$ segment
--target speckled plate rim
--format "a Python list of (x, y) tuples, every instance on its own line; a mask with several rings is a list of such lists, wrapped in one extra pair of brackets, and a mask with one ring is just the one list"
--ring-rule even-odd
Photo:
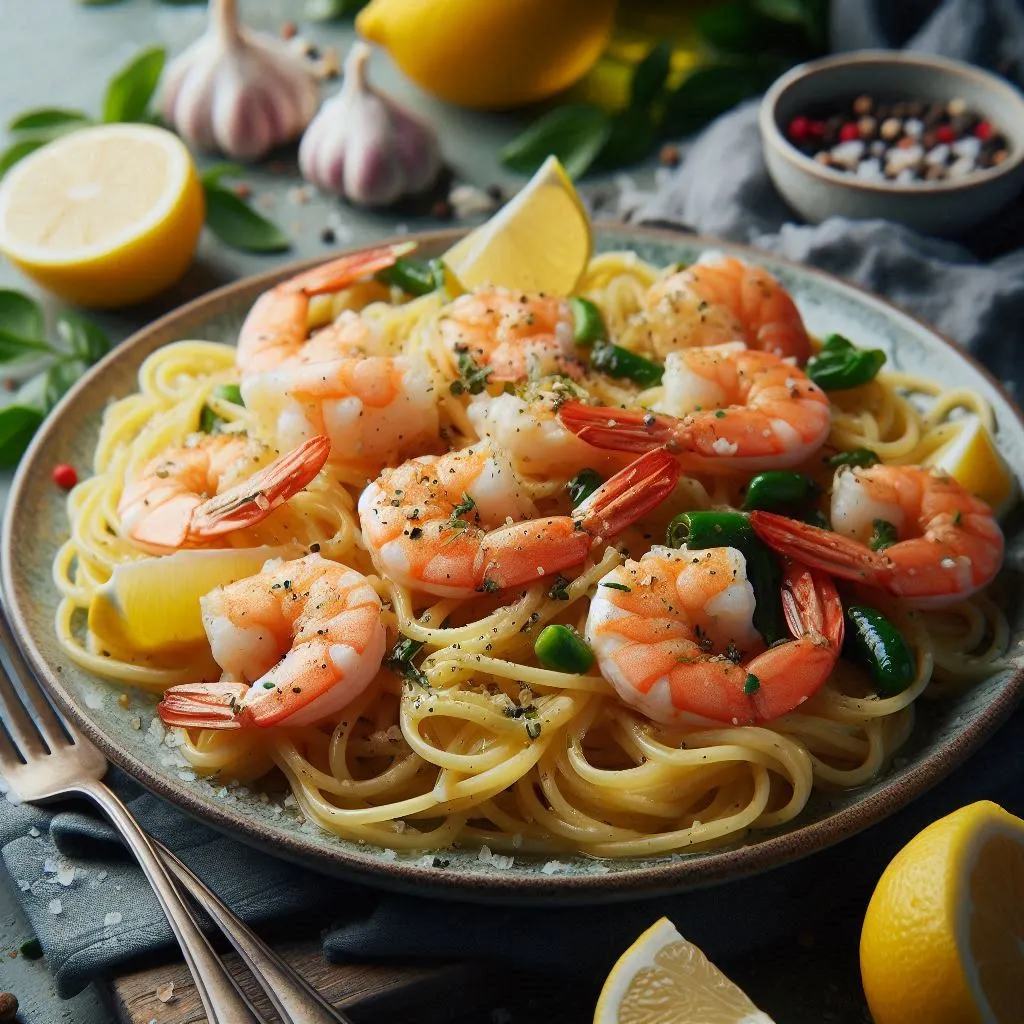
[[(177, 320), (233, 307), (237, 293), (263, 289), (307, 267), (323, 262), (328, 256), (293, 263), (228, 284), (170, 312), (128, 338), (78, 381), (43, 425), (22, 460), (12, 487), (0, 541), (3, 599), (22, 650), (60, 709), (117, 765), (145, 787), (205, 823), (258, 848), (331, 875), (423, 896), (489, 903), (542, 904), (565, 903), (605, 903), (697, 889), (767, 871), (829, 847), (886, 818), (935, 785), (969, 757), (1005, 721), (1024, 694), (1024, 664), (1019, 664), (980, 714), (950, 742), (901, 772), (899, 779), (830, 816), (760, 839), (753, 844), (644, 865), (610, 875), (586, 874), (474, 875), (454, 869), (439, 870), (362, 854), (351, 844), (331, 854), (304, 841), (302, 836), (271, 828), (232, 807), (177, 785), (145, 761), (122, 749), (93, 720), (65, 685), (57, 669), (46, 660), (30, 630), (25, 608), (32, 598), (25, 580), (11, 569), (17, 536), (32, 520), (27, 481), (34, 474), (51, 472), (44, 456), (59, 432), (65, 415), (100, 381), (105, 371), (122, 363), (137, 365), (156, 347), (152, 339), (172, 329)], [(978, 371), (1005, 402), (1024, 431), (1024, 415), (996, 379), (972, 357), (927, 324), (865, 290), (825, 272), (748, 247), (671, 229), (597, 222), (594, 233), (620, 236), (625, 247), (645, 240), (720, 249), (757, 262), (767, 259), (846, 292), (886, 317), (924, 331)], [(376, 244), (414, 240), (425, 246), (448, 247), (466, 232), (455, 229), (385, 239)]]

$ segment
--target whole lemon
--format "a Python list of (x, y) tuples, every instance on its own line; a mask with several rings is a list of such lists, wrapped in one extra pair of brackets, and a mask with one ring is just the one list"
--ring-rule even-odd
[(616, 0), (374, 0), (357, 15), (356, 28), (366, 39), (385, 48), (403, 72), (426, 91), (453, 104), (478, 109), (502, 109), (540, 100), (563, 90), (583, 76), (596, 61), (610, 40)]

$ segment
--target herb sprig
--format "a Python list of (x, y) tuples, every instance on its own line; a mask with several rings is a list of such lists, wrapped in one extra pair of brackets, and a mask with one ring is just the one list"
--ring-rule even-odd
[[(159, 118), (150, 106), (165, 64), (166, 50), (162, 47), (152, 47), (144, 50), (114, 75), (108, 83), (98, 120), (81, 111), (62, 108), (36, 108), (17, 115), (7, 126), (13, 142), (0, 154), (0, 177), (22, 159), (49, 142), (74, 131), (100, 123), (159, 123)], [(289, 240), (279, 227), (256, 212), (235, 191), (220, 184), (222, 177), (240, 177), (246, 170), (236, 164), (216, 164), (201, 175), (206, 203), (206, 225), (225, 244), (241, 251), (265, 253), (285, 251), (291, 247)]]

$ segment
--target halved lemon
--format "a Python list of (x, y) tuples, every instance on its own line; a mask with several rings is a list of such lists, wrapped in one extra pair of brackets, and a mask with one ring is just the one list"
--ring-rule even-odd
[(486, 284), (502, 286), (516, 290), (562, 295), (571, 294), (590, 260), (593, 246), (589, 219), (578, 194), (560, 162), (551, 155), (523, 189), (487, 222), (462, 239), (445, 254), (444, 260), (463, 288), (471, 289)]
[(29, 277), (61, 297), (82, 306), (100, 308), (126, 306), (147, 299), (176, 281), (189, 266), (205, 215), (203, 191), (190, 154), (179, 138), (164, 129), (141, 124), (111, 124), (87, 128), (55, 140), (28, 156), (9, 171), (0, 184), (0, 250)]
[(1013, 472), (996, 446), (995, 441), (978, 416), (972, 414), (964, 419), (964, 425), (954, 438), (924, 459), (924, 464), (944, 470), (968, 490), (988, 503), (998, 515), (1007, 511), (1017, 497), (1018, 488)]
[(682, 937), (670, 921), (663, 917), (649, 928), (622, 954), (605, 981), (595, 1010), (594, 1024), (690, 1024), (773, 1024), (771, 1018), (757, 1008), (743, 992), (709, 961), (700, 949)]
[(862, 982), (875, 1024), (905, 1024), (916, 1021), (929, 1024), (1014, 1024), (1021, 1020), (1021, 983), (1024, 978), (1024, 822), (990, 801), (980, 801), (959, 809), (928, 826), (908, 843), (886, 868), (871, 898), (862, 928), (860, 955)]
[(93, 596), (88, 613), (90, 631), (121, 649), (150, 654), (184, 649), (206, 642), (199, 602), (200, 597), (216, 588), (257, 573), (269, 558), (294, 558), (302, 552), (298, 545), (290, 546), (180, 551), (167, 556), (142, 559), (117, 565), (110, 578)]

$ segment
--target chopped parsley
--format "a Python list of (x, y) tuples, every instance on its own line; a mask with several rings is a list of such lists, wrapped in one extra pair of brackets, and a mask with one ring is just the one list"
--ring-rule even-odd
[(632, 588), (627, 585), (615, 582), (601, 582), (599, 586), (624, 592), (630, 593)]
[(755, 674), (747, 674), (743, 689), (745, 694), (751, 695), (757, 692), (760, 688), (760, 680)]
[(423, 642), (400, 635), (397, 641), (385, 657), (383, 662), (385, 666), (400, 676), (408, 683), (418, 685), (426, 689), (430, 688), (426, 675), (417, 667), (413, 663), (413, 659), (420, 654), (424, 646)]
[(472, 395), (480, 394), (485, 388), (489, 378), (493, 371), (491, 367), (480, 367), (467, 352), (459, 352), (458, 357), (458, 367), (460, 378), (451, 383), (449, 389), (453, 395), (458, 396), (466, 392)]
[(883, 519), (874, 519), (873, 524), (873, 531), (869, 543), (871, 551), (882, 551), (898, 542), (898, 534), (895, 525)]
[(570, 581), (562, 575), (558, 575), (553, 582), (551, 587), (548, 592), (548, 598), (555, 600), (569, 600), (568, 588)]

